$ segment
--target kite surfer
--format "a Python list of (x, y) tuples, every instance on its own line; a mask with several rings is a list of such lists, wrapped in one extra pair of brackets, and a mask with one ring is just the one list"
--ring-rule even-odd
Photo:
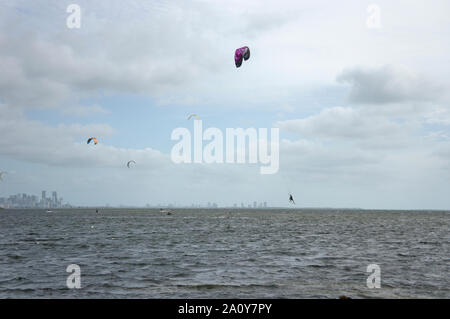
[(292, 194), (289, 194), (289, 202), (294, 204), (295, 206), (295, 202), (292, 195)]

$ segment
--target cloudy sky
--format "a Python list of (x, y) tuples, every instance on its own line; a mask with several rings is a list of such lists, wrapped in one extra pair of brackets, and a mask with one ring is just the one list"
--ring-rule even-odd
[[(269, 205), (287, 205), (287, 193), (292, 192), (299, 207), (351, 207), (407, 209), (450, 209), (450, 39), (449, 1), (377, 1), (380, 25), (371, 29), (372, 1), (186, 1), (86, 1), (0, 0), (0, 170), (8, 172), (0, 184), (0, 197), (22, 192), (39, 195), (41, 190), (56, 191), (68, 202), (79, 205), (109, 205), (182, 204), (217, 202), (220, 206), (267, 200)], [(280, 128), (280, 171), (273, 175), (259, 175), (259, 164), (174, 164), (170, 156), (172, 147), (171, 132), (179, 126), (193, 130), (193, 122), (186, 119), (189, 113), (199, 114), (205, 128)], [(71, 2), (81, 6), (81, 29), (68, 29), (66, 9)], [(238, 70), (234, 65), (234, 49), (248, 44), (252, 55)], [(89, 136), (96, 136), (101, 142), (95, 146), (85, 144)], [(138, 163), (131, 169), (126, 168), (128, 159)]]

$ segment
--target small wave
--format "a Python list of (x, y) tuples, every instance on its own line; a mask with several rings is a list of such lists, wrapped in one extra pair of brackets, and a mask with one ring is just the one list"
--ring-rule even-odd
[(196, 289), (205, 289), (209, 290), (213, 289), (234, 288), (274, 288), (279, 287), (275, 284), (235, 284), (237, 285), (229, 284), (196, 284), (192, 285), (188, 284), (185, 285), (181, 284), (174, 285), (179, 288)]

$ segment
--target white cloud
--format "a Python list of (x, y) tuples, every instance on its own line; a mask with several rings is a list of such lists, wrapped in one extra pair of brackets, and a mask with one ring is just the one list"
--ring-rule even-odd
[(437, 107), (428, 114), (426, 116), (426, 123), (431, 124), (448, 125), (446, 126), (450, 125), (450, 107), (446, 107), (440, 106), (442, 107)]
[[(336, 200), (331, 193), (339, 194), (339, 198), (357, 202), (354, 196), (366, 198), (366, 203), (372, 202), (370, 198), (365, 192), (371, 190), (375, 196), (391, 202), (399, 201), (395, 197), (407, 192), (416, 195), (419, 203), (424, 193), (432, 189), (436, 191), (445, 186), (450, 175), (450, 157), (448, 157), (448, 133), (445, 129), (438, 130), (430, 125), (446, 125), (447, 109), (439, 104), (443, 99), (441, 95), (437, 95), (434, 86), (418, 85), (418, 83), (429, 83), (425, 78), (418, 82), (413, 78), (407, 78), (403, 72), (387, 72), (385, 67), (373, 69), (362, 77), (352, 75), (353, 89), (357, 91), (358, 99), (350, 99), (352, 106), (340, 107), (326, 107), (318, 113), (301, 118), (276, 122), (282, 131), (297, 134), (298, 140), (284, 140), (282, 144), (281, 171), (292, 180), (301, 180), (311, 188), (317, 187)], [(435, 207), (435, 203), (428, 202), (429, 207)], [(371, 94), (377, 97), (372, 100)], [(397, 69), (389, 66), (389, 70)], [(377, 205), (375, 200), (371, 205)]]
[(422, 77), (404, 68), (396, 67), (389, 65), (373, 68), (361, 68), (361, 67), (344, 70), (337, 78), (338, 82), (351, 84), (351, 89), (349, 98), (352, 103), (380, 104), (419, 101), (435, 100), (440, 93), (439, 89), (434, 86)]
[(350, 138), (354, 139), (383, 138), (396, 134), (400, 134), (405, 129), (405, 125), (399, 124), (384, 118), (376, 118), (365, 115), (364, 110), (347, 107), (335, 107), (325, 109), (318, 114), (302, 119), (280, 121), (276, 123), (281, 129), (297, 133), (304, 137), (313, 138)]

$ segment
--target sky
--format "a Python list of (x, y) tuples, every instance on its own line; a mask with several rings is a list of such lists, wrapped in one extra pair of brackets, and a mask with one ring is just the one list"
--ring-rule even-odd
[[(46, 1), (0, 0), (0, 171), (6, 172), (0, 184), (0, 198), (18, 193), (40, 194), (41, 190), (55, 191), (72, 205), (188, 205), (215, 202), (222, 206), (266, 201), (270, 206), (288, 206), (288, 194), (293, 193), (297, 207), (343, 207), (383, 209), (450, 209), (450, 26), (448, 1), (288, 1), (104, 1)], [(186, 118), (191, 113), (199, 114), (204, 128), (279, 128), (279, 172), (261, 176), (259, 164), (173, 163), (170, 152), (177, 141), (170, 140), (173, 130), (182, 126), (193, 132), (193, 121)], [(67, 28), (68, 6), (74, 3), (81, 7), (80, 28)], [(234, 49), (245, 45), (250, 47), (252, 57), (237, 69), (234, 64)], [(86, 141), (91, 135), (100, 139), (97, 145), (87, 145)], [(130, 169), (125, 166), (130, 159), (137, 163)], [(377, 11), (375, 28), (373, 3)]]

